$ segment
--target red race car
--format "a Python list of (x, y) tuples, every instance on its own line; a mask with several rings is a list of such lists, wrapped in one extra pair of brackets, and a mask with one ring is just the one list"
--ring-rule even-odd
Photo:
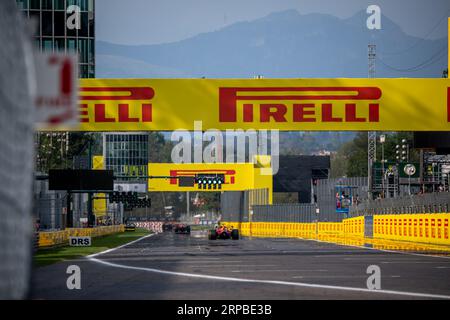
[(209, 240), (223, 239), (227, 239), (238, 240), (239, 238), (239, 233), (238, 229), (234, 229), (232, 225), (230, 228), (229, 228), (223, 225), (219, 226), (214, 229), (210, 231), (208, 236)]

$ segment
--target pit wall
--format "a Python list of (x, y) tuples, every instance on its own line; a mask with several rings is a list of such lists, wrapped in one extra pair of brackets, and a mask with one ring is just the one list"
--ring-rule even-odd
[(88, 236), (95, 237), (107, 235), (120, 232), (124, 232), (124, 225), (115, 225), (111, 226), (103, 226), (92, 228), (68, 228), (64, 230), (59, 231), (43, 232), (39, 232), (39, 247), (46, 247), (64, 244), (69, 244), (69, 237), (78, 236)]
[(449, 226), (450, 214), (446, 213), (442, 214), (408, 214), (386, 215), (373, 215), (373, 233), (367, 233), (365, 229), (365, 217), (363, 216), (345, 219), (341, 222), (296, 223), (272, 222), (222, 222), (222, 223), (239, 229), (242, 236), (266, 237), (279, 237), (313, 239), (335, 239), (337, 243), (340, 238), (353, 239), (364, 239), (365, 234), (373, 234), (373, 239), (409, 241), (407, 242), (450, 245), (449, 232)]

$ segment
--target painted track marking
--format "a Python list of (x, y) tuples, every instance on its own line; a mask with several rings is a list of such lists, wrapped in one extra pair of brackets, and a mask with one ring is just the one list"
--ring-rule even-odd
[(378, 289), (380, 290), (372, 290), (364, 288), (338, 286), (314, 284), (297, 282), (270, 280), (266, 280), (250, 279), (209, 275), (190, 273), (170, 271), (158, 269), (142, 267), (137, 267), (118, 264), (105, 261), (96, 258), (97, 256), (114, 251), (155, 235), (156, 233), (147, 235), (126, 244), (85, 257), (90, 261), (112, 267), (131, 270), (135, 270), (170, 275), (192, 278), (225, 281), (249, 283), (267, 284), (278, 285), (301, 287), (320, 289), (325, 289), (345, 291), (360, 292), (375, 294), (385, 294), (405, 296), (424, 298), (445, 299), (450, 299), (450, 295), (443, 295), (423, 293), (400, 291)]

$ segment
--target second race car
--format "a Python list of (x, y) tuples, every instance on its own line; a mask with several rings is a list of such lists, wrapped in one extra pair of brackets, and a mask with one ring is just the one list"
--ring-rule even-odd
[(191, 229), (189, 225), (183, 224), (176, 224), (174, 228), (174, 232), (178, 234), (190, 234)]
[(212, 230), (209, 231), (208, 238), (210, 240), (223, 239), (227, 239), (238, 240), (239, 238), (239, 233), (238, 229), (234, 229), (233, 226), (228, 227), (224, 225), (221, 225)]

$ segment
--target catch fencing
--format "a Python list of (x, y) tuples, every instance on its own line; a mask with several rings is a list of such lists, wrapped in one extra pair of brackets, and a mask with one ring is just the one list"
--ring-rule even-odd
[(435, 213), (450, 213), (450, 192), (441, 192), (439, 193), (432, 193), (417, 195), (406, 196), (395, 198), (390, 198), (371, 200), (366, 200), (356, 206), (356, 205), (350, 207), (350, 216), (366, 216), (392, 214), (412, 214)]
[(277, 204), (273, 205), (256, 205), (252, 206), (251, 217), (251, 222), (312, 222), (317, 219), (316, 210), (316, 206), (313, 204)]
[(336, 212), (336, 186), (351, 186), (352, 196), (359, 199), (359, 201), (363, 201), (367, 199), (368, 183), (367, 177), (350, 177), (348, 178), (334, 178), (319, 180), (318, 179), (317, 184), (314, 188), (314, 191), (317, 196), (317, 205), (320, 211), (318, 217), (318, 221), (329, 222), (341, 222), (345, 214)]
[(249, 197), (248, 192), (242, 191), (230, 191), (222, 193), (220, 198), (221, 204), (221, 212), (222, 220), (233, 221), (248, 222), (249, 214)]

